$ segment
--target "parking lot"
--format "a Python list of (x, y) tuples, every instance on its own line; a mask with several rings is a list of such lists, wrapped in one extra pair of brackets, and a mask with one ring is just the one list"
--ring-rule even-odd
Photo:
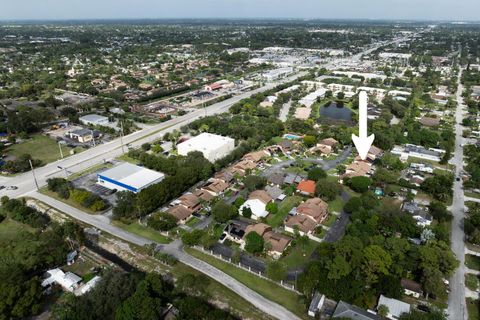
[(72, 184), (73, 184), (75, 188), (81, 188), (89, 191), (93, 193), (98, 195), (109, 202), (113, 207), (116, 203), (116, 194), (109, 189), (104, 187), (97, 184), (97, 174), (109, 169), (108, 165), (104, 165), (106, 166), (94, 172), (93, 172), (72, 180)]

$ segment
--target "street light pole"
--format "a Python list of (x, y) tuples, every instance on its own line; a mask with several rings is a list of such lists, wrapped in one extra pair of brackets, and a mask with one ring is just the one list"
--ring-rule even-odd
[(124, 135), (123, 121), (121, 120), (120, 119), (121, 131), (120, 137), (121, 141), (122, 154), (126, 153), (124, 151), (123, 135)]
[(61, 159), (65, 158), (64, 157), (63, 152), (62, 150), (60, 141), (58, 142), (60, 154), (61, 155)]
[(92, 129), (91, 131), (93, 142), (93, 146), (96, 147), (96, 144), (94, 135), (94, 131)]
[(39, 190), (39, 187), (36, 177), (33, 165), (31, 160), (29, 158), (29, 163), (31, 168), (35, 183), (37, 190)]

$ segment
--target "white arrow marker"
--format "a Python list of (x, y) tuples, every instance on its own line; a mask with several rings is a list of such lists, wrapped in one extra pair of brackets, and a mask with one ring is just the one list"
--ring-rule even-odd
[(361, 91), (359, 94), (359, 137), (352, 133), (352, 139), (358, 152), (361, 159), (365, 160), (372, 145), (375, 137), (374, 134), (367, 137), (367, 115), (368, 97), (366, 91)]

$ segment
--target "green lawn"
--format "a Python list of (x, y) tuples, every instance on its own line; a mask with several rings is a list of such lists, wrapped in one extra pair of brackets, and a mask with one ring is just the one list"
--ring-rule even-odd
[(476, 320), (480, 319), (480, 305), (479, 300), (475, 300), (471, 298), (467, 298), (466, 301), (468, 312), (469, 320)]
[(328, 202), (328, 208), (330, 212), (334, 212), (341, 213), (343, 209), (344, 204), (342, 198), (339, 196), (337, 196), (337, 197), (335, 200)]
[(334, 223), (338, 217), (335, 215), (331, 214), (327, 217), (329, 218), (321, 224), (325, 225), (327, 227), (331, 227)]
[(166, 244), (172, 241), (168, 238), (162, 235), (158, 232), (150, 228), (141, 225), (137, 222), (129, 224), (125, 224), (118, 221), (113, 221), (112, 224), (126, 231), (148, 239), (158, 243)]
[(480, 283), (479, 282), (479, 278), (477, 275), (469, 274), (465, 274), (465, 284), (467, 287), (468, 288), (474, 291), (476, 291), (479, 287)]
[[(44, 164), (52, 162), (60, 159), (60, 152), (58, 144), (56, 141), (46, 136), (40, 135), (35, 135), (35, 136), (18, 144), (13, 145), (7, 149), (7, 153), (12, 156), (19, 157), (24, 154), (30, 154), (33, 159), (40, 160)], [(70, 155), (71, 148), (66, 146), (62, 146), (63, 155), (66, 157)]]
[(185, 248), (184, 250), (193, 256), (206, 262), (218, 269), (231, 276), (253, 290), (262, 295), (266, 298), (279, 304), (291, 311), (301, 318), (307, 319), (305, 306), (302, 301), (302, 297), (270, 281), (261, 278), (254, 275), (249, 272), (233, 266), (232, 265), (192, 248)]
[(78, 203), (69, 198), (70, 199), (66, 199), (59, 197), (57, 193), (48, 190), (46, 186), (41, 188), (40, 188), (39, 192), (43, 194), (59, 201), (63, 202), (68, 205), (89, 214), (96, 215), (102, 213), (100, 212), (96, 212), (88, 208), (84, 207)]
[(287, 216), (290, 210), (294, 207), (298, 205), (302, 200), (302, 198), (298, 196), (289, 196), (281, 203), (280, 203), (278, 212), (275, 214), (270, 214), (267, 218), (267, 223), (271, 226), (273, 227), (277, 227), (282, 225), (284, 220)]
[(465, 195), (466, 196), (471, 198), (480, 199), (480, 194), (471, 192), (466, 192), (464, 193)]
[[(236, 315), (241, 319), (250, 319), (269, 320), (273, 319), (256, 308), (246, 300), (238, 295), (234, 292), (215, 280), (210, 278), (210, 282), (207, 287), (207, 292), (211, 295), (211, 299), (218, 302), (223, 305), (228, 306), (231, 312)], [(176, 263), (174, 267), (170, 271), (175, 278), (188, 274), (192, 274), (198, 276), (203, 274), (192, 268), (181, 263)]]
[(480, 257), (468, 254), (466, 255), (465, 256), (465, 265), (469, 268), (475, 270), (479, 270), (480, 272)]
[(139, 160), (129, 157), (128, 154), (124, 154), (116, 158), (117, 160), (134, 164), (136, 165), (137, 164), (140, 162)]
[(30, 232), (34, 232), (34, 229), (29, 226), (15, 221), (8, 218), (7, 218), (2, 222), (0, 224), (0, 242), (6, 241), (11, 239), (15, 239), (18, 236), (23, 232), (25, 231)]
[(196, 217), (191, 217), (193, 218), (189, 219), (187, 223), (185, 224), (190, 227), (194, 227), (196, 224), (200, 222), (200, 219)]
[(288, 254), (284, 257), (280, 258), (280, 260), (287, 265), (289, 269), (298, 267), (303, 266), (310, 260), (310, 257), (314, 250), (318, 247), (319, 243), (315, 241), (309, 239), (307, 244), (304, 246), (297, 245), (288, 249)]

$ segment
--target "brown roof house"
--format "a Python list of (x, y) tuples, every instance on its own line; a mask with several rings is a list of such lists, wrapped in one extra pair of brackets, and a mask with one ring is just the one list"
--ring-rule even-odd
[(347, 165), (346, 171), (344, 175), (344, 177), (348, 177), (365, 176), (370, 172), (371, 168), (371, 164), (365, 161), (355, 161), (348, 166)]
[(418, 298), (423, 294), (423, 292), (420, 284), (412, 280), (408, 279), (402, 279), (401, 281), (401, 285), (404, 290), (404, 294)]
[(255, 232), (261, 236), (268, 245), (268, 254), (277, 259), (282, 255), (283, 251), (287, 248), (290, 243), (292, 239), (291, 238), (275, 232), (272, 230), (270, 226), (262, 223), (257, 224), (248, 226), (245, 231), (245, 235), (247, 235), (251, 232)]
[(285, 231), (292, 233), (294, 233), (297, 227), (301, 235), (309, 235), (313, 234), (315, 230), (328, 216), (328, 204), (319, 198), (312, 198), (299, 205), (296, 210), (296, 215), (288, 217), (285, 223)]
[(209, 192), (214, 196), (218, 196), (230, 187), (230, 185), (226, 182), (222, 180), (218, 179), (211, 179), (203, 188), (202, 186), (202, 190), (205, 190)]
[(257, 163), (258, 163), (262, 160), (272, 155), (267, 151), (265, 150), (259, 150), (261, 151), (252, 152), (245, 155), (243, 157), (244, 160), (251, 161)]
[(175, 206), (170, 208), (166, 211), (170, 214), (176, 219), (179, 224), (185, 224), (191, 217), (193, 213), (193, 211), (182, 205), (177, 205)]
[(423, 116), (419, 121), (423, 126), (432, 127), (439, 126), (440, 124), (440, 120), (439, 118), (427, 117)]
[(189, 209), (193, 212), (198, 212), (201, 208), (200, 199), (195, 195), (191, 193), (187, 194), (185, 194), (178, 198), (179, 203)]

